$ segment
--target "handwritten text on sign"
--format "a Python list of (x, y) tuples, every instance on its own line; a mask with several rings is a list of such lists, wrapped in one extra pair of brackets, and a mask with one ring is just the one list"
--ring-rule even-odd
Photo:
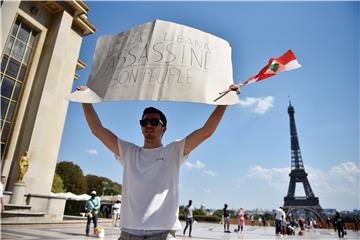
[[(87, 102), (126, 100), (152, 100), (185, 101), (207, 103), (213, 104), (213, 99), (233, 82), (232, 78), (231, 49), (226, 41), (214, 36), (198, 30), (181, 25), (164, 21), (156, 20), (156, 21), (142, 25), (126, 32), (113, 36), (104, 36), (98, 40), (92, 69), (87, 86), (97, 95), (99, 99), (92, 99), (84, 93), (80, 99), (71, 99), (76, 101)], [(238, 102), (236, 94), (231, 94), (216, 104), (234, 104)]]

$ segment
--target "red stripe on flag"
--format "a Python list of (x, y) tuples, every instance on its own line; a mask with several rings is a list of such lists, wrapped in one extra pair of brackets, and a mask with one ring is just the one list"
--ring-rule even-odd
[[(242, 86), (244, 86), (251, 83), (252, 82), (257, 82), (273, 76), (276, 75), (277, 72), (279, 72), (283, 71), (284, 67), (282, 66), (281, 65), (285, 65), (288, 63), (293, 60), (296, 60), (296, 58), (292, 51), (290, 50), (287, 51), (287, 52), (278, 58), (270, 58), (267, 65), (261, 69), (259, 73), (256, 75), (248, 79), (242, 83)], [(273, 62), (274, 60), (280, 64), (280, 69), (275, 73), (275, 72), (266, 72), (269, 68)]]
[(284, 65), (285, 65), (291, 61), (296, 59), (296, 58), (292, 51), (290, 50), (288, 50), (285, 54), (280, 57), (276, 59), (273, 60), (275, 60)]

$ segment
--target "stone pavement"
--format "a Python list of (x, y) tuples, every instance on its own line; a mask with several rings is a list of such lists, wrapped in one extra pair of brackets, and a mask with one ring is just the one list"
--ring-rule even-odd
[[(306, 231), (304, 236), (285, 236), (281, 238), (274, 236), (274, 227), (270, 227), (246, 226), (244, 231), (242, 234), (234, 233), (233, 231), (236, 226), (232, 224), (231, 229), (232, 233), (223, 233), (223, 226), (219, 224), (203, 223), (195, 223), (193, 226), (192, 238), (182, 236), (181, 231), (177, 232), (177, 240), (214, 240), (257, 239), (273, 239), (277, 240), (282, 239), (304, 239), (314, 239), (318, 240), (323, 239), (337, 239), (337, 233), (332, 230), (317, 229), (309, 232)], [(71, 224), (42, 224), (20, 225), (1, 225), (1, 239), (6, 240), (57, 240), (66, 239), (70, 240), (99, 239), (94, 237), (88, 237), (84, 236), (85, 228), (85, 223), (75, 222)], [(117, 240), (120, 234), (120, 230), (108, 223), (100, 223), (100, 226), (105, 229), (105, 240)], [(348, 235), (344, 239), (360, 239), (360, 232), (348, 231)]]

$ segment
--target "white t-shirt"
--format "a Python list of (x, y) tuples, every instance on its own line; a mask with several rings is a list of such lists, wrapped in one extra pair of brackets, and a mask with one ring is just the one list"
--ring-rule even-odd
[(280, 208), (279, 208), (275, 210), (275, 219), (278, 220), (285, 220), (286, 215), (284, 211)]
[(187, 208), (186, 215), (187, 218), (193, 218), (193, 205), (191, 205), (191, 206)]
[(0, 181), (0, 197), (3, 197), (3, 193), (4, 189), (3, 185)]
[(122, 156), (116, 156), (116, 158), (124, 167), (121, 211), (122, 217), (120, 220), (120, 228), (124, 229), (143, 230), (177, 230), (181, 229), (181, 225), (178, 219), (178, 196), (179, 174), (180, 165), (187, 159), (187, 156), (183, 156), (185, 140), (175, 141), (167, 145), (152, 149), (145, 149), (134, 144), (118, 139), (118, 146)]
[(121, 203), (115, 203), (113, 206), (113, 213), (120, 214)]

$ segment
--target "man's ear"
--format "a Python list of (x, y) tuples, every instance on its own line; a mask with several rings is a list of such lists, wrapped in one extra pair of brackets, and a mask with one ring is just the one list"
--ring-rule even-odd
[(162, 132), (163, 130), (163, 134), (166, 132), (167, 128), (165, 127), (164, 126)]

